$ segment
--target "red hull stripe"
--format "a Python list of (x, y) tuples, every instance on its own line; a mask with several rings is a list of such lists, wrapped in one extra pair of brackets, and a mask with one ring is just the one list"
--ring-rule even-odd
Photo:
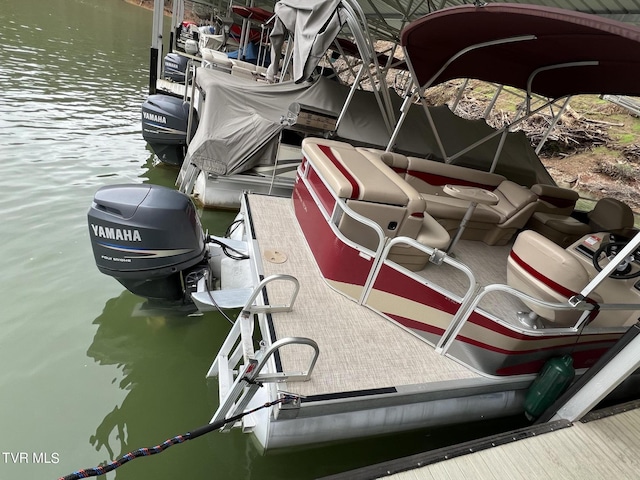
[(546, 346), (536, 346), (537, 341), (544, 341), (549, 340), (545, 337), (529, 337), (524, 339), (525, 341), (533, 343), (532, 348), (519, 350), (504, 349), (497, 346), (488, 344), (460, 334), (456, 337), (456, 341), (460, 341), (467, 344), (472, 345), (491, 352), (512, 356), (515, 355), (521, 355), (550, 350), (555, 350), (559, 348), (573, 348), (575, 345), (575, 336), (570, 337), (566, 337), (566, 345), (559, 345), (555, 344)]
[[(310, 168), (308, 175), (308, 182), (310, 183), (311, 187), (319, 198), (320, 202), (324, 208), (327, 215), (331, 215), (333, 211), (336, 200), (331, 193), (326, 187), (318, 175), (314, 168)], [(298, 180), (301, 182), (303, 180)]]
[(383, 264), (379, 274), (374, 284), (374, 289), (416, 302), (445, 312), (452, 315), (456, 313), (460, 305), (459, 303), (407, 276), (387, 264)]
[(318, 148), (331, 160), (334, 165), (347, 180), (351, 184), (352, 190), (352, 194), (350, 198), (355, 199), (359, 198), (359, 187), (356, 181), (352, 175), (348, 171), (345, 167), (335, 156), (332, 151), (330, 147), (325, 145), (318, 145)]
[[(363, 286), (371, 268), (372, 261), (360, 255), (358, 251), (346, 244), (339, 238), (335, 234), (321, 213), (318, 205), (311, 196), (304, 181), (297, 181), (293, 193), (294, 209), (296, 217), (323, 277), (337, 282)], [(349, 264), (349, 268), (344, 267)]]
[(390, 313), (386, 313), (390, 318), (404, 326), (418, 332), (423, 332), (433, 334), (439, 337), (444, 333), (444, 330), (435, 326), (407, 318), (403, 316), (397, 315)]
[[(523, 260), (512, 250), (510, 253), (510, 257), (521, 267), (528, 273), (534, 277), (535, 279), (540, 281), (561, 295), (570, 298), (579, 294), (561, 285), (549, 278), (543, 275)], [(596, 303), (592, 298), (586, 298), (587, 302), (595, 305)]]

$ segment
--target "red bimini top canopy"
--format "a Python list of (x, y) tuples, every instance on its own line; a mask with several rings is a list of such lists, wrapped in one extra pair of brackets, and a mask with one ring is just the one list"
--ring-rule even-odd
[(241, 17), (249, 19), (256, 22), (263, 23), (267, 22), (273, 15), (273, 13), (259, 7), (254, 7), (240, 6), (234, 5), (232, 7), (232, 11)]
[(401, 42), (421, 86), (432, 86), (454, 78), (472, 78), (511, 86), (550, 98), (558, 98), (573, 94), (615, 94), (640, 96), (640, 28), (597, 16), (542, 6), (511, 4), (489, 4), (484, 6), (467, 5), (440, 10), (425, 16), (409, 25), (402, 31)]

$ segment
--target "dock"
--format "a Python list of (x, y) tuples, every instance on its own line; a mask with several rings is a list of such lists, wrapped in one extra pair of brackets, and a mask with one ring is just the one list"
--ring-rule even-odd
[(162, 79), (158, 79), (156, 87), (159, 93), (163, 93), (179, 97), (185, 97), (186, 86), (182, 83), (178, 83)]
[(590, 412), (579, 421), (558, 420), (529, 427), (366, 467), (326, 477), (321, 480), (358, 480), (383, 478), (393, 480), (434, 480), (481, 479), (485, 480), (550, 479), (576, 480), (595, 479), (626, 479), (637, 478), (640, 466), (640, 401), (635, 400), (619, 405)]

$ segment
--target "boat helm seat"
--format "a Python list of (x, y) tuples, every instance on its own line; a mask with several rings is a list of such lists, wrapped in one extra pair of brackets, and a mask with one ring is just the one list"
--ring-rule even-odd
[[(578, 294), (588, 283), (590, 279), (587, 271), (577, 258), (551, 240), (532, 230), (524, 230), (517, 236), (509, 256), (507, 264), (507, 284), (533, 297), (546, 301), (556, 303), (565, 303), (573, 296)], [(531, 311), (556, 326), (566, 327), (575, 325), (582, 314), (583, 310), (557, 310), (522, 300)], [(601, 298), (591, 295), (591, 301), (600, 302)]]
[(597, 232), (623, 230), (634, 228), (634, 215), (632, 210), (627, 204), (615, 199), (606, 197), (599, 200), (592, 211), (587, 214), (589, 225), (591, 232)]

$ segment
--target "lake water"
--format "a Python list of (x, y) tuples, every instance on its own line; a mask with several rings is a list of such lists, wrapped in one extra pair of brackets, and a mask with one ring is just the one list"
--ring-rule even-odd
[[(119, 0), (0, 0), (0, 154), (3, 170), (0, 182), (1, 293), (0, 338), (0, 480), (57, 478), (77, 470), (107, 462), (137, 448), (155, 446), (166, 439), (206, 424), (217, 406), (216, 384), (205, 380), (205, 373), (230, 327), (218, 314), (179, 318), (143, 317), (134, 315), (141, 300), (125, 291), (115, 280), (99, 273), (93, 262), (86, 218), (95, 190), (106, 184), (150, 182), (172, 187), (178, 170), (156, 165), (140, 134), (140, 106), (147, 94), (148, 47), (151, 40), (152, 13)], [(131, 461), (103, 479), (302, 479), (318, 477), (426, 450), (504, 428), (509, 423), (453, 428), (261, 456), (249, 436), (236, 431), (226, 434), (215, 432), (152, 457)], [(234, 216), (233, 212), (203, 212), (203, 224), (214, 234), (222, 234)]]

